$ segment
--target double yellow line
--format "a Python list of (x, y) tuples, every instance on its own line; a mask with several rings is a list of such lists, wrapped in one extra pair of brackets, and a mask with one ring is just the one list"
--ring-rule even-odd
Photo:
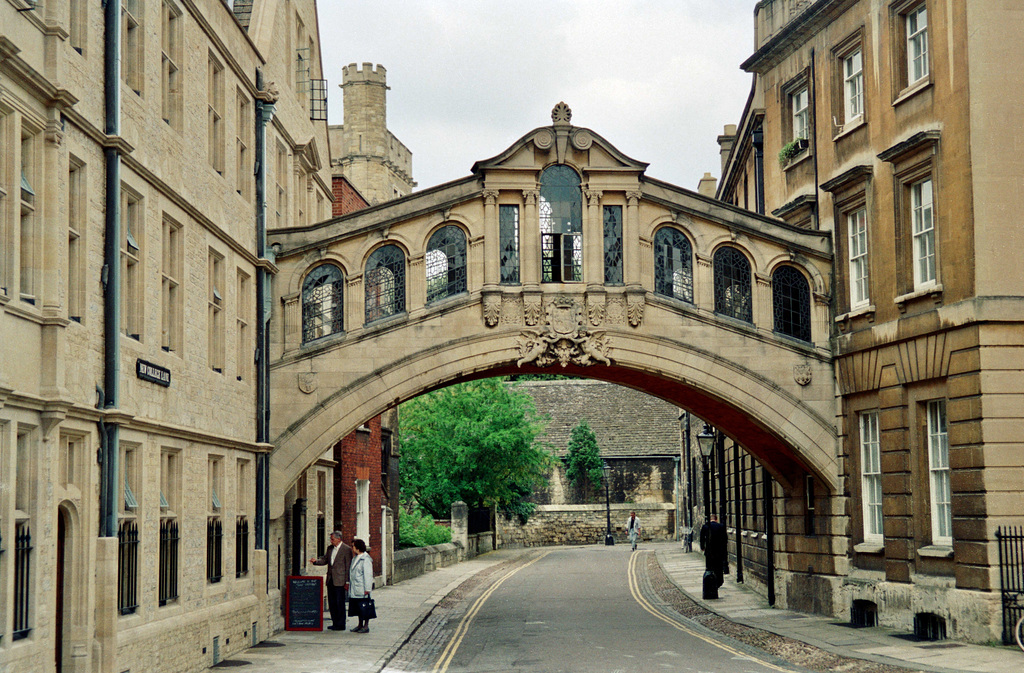
[(781, 667), (738, 650), (713, 638), (698, 632), (688, 627), (658, 610), (641, 594), (636, 570), (638, 561), (642, 555), (645, 559), (650, 552), (642, 553), (633, 552), (628, 565), (628, 586), (633, 597), (643, 609), (658, 619), (678, 630), (736, 656), (755, 661), (765, 667), (785, 673), (791, 673), (792, 669)]
[(518, 572), (526, 568), (547, 556), (554, 550), (543, 553), (527, 563), (508, 572), (484, 592), (473, 604), (461, 620), (454, 634), (433, 669), (431, 673), (446, 673), (450, 664), (467, 632), (472, 621), (488, 598), (508, 579)]

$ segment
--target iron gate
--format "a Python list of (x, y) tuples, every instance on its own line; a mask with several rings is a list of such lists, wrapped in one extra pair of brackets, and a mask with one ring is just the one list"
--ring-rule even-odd
[(1003, 615), (1003, 644), (1012, 644), (1014, 636), (1012, 632), (1017, 620), (1024, 616), (1024, 528), (1018, 527), (1000, 528), (995, 532), (998, 545)]

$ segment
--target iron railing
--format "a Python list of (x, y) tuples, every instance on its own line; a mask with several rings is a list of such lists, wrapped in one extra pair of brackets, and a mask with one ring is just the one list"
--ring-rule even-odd
[(27, 521), (16, 524), (14, 604), (13, 640), (17, 640), (27, 637), (31, 631), (30, 620), (31, 572), (31, 542), (30, 525)]
[(238, 516), (236, 523), (236, 577), (242, 577), (248, 574), (249, 568), (249, 523), (246, 516)]
[(208, 519), (207, 536), (207, 578), (210, 583), (218, 583), (222, 578), (222, 549), (223, 527), (222, 523), (219, 517), (212, 517)]
[(1013, 631), (1016, 623), (1024, 614), (1024, 527), (999, 527), (995, 533), (999, 552), (1000, 583), (1002, 596), (1003, 638), (1004, 644), (1011, 644), (1014, 638)]
[(162, 606), (178, 598), (178, 559), (179, 539), (178, 522), (173, 519), (166, 519), (161, 521), (160, 534), (159, 581), (159, 605)]
[(137, 594), (138, 578), (138, 526), (134, 520), (129, 519), (122, 522), (119, 527), (118, 532), (119, 549), (118, 554), (118, 607), (121, 615), (135, 613), (138, 606)]

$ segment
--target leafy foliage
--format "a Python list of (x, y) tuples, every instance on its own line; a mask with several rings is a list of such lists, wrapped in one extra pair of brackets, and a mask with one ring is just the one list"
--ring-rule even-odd
[(584, 419), (572, 429), (566, 455), (563, 460), (566, 468), (566, 478), (582, 492), (586, 493), (600, 488), (603, 474), (602, 470), (603, 462), (600, 456), (596, 435)]
[(409, 509), (401, 507), (399, 511), (399, 544), (403, 547), (420, 547), (446, 543), (451, 541), (451, 530), (447, 527), (436, 524), (431, 516), (424, 514), (415, 508)]
[(485, 379), (456, 385), (421, 396), (403, 405), (400, 414), (400, 425), (402, 492), (405, 502), (415, 502), (426, 511), (438, 518), (448, 517), (452, 503), (461, 499), (471, 507), (495, 506), (525, 511), (520, 505), (525, 497), (544, 484), (551, 464), (551, 455), (537, 440), (544, 427), (529, 395), (514, 389), (500, 379)]

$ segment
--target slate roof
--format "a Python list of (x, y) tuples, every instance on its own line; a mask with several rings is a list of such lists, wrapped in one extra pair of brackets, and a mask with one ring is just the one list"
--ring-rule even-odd
[(680, 455), (681, 445), (679, 408), (660, 399), (626, 387), (594, 380), (521, 381), (512, 385), (531, 395), (539, 413), (550, 416), (544, 440), (552, 444), (556, 456), (565, 456), (572, 428), (585, 419), (595, 433), (603, 457), (630, 457)]
[(230, 5), (235, 16), (243, 27), (248, 30), (253, 9), (254, 0), (234, 0), (233, 4)]

